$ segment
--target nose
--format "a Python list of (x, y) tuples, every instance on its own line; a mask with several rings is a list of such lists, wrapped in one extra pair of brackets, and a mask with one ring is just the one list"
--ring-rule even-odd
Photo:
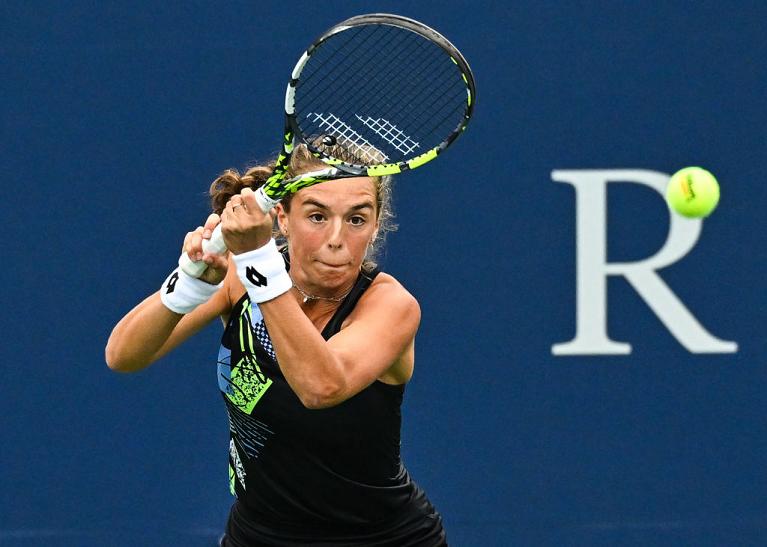
[(343, 234), (344, 226), (342, 221), (337, 219), (330, 223), (327, 244), (332, 249), (339, 249), (343, 247)]

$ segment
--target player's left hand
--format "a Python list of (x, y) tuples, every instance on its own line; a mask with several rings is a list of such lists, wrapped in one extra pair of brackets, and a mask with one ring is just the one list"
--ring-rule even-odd
[(211, 284), (216, 285), (222, 281), (226, 274), (228, 266), (227, 253), (219, 255), (203, 251), (203, 240), (209, 240), (213, 231), (220, 221), (219, 215), (215, 214), (211, 214), (207, 219), (204, 226), (200, 226), (195, 230), (186, 235), (182, 249), (182, 253), (186, 253), (191, 261), (202, 261), (208, 266), (199, 277), (199, 279)]
[(273, 210), (268, 213), (263, 213), (255, 198), (255, 192), (250, 188), (245, 188), (237, 195), (232, 196), (221, 215), (222, 221), (222, 232), (227, 248), (234, 254), (241, 254), (259, 248), (268, 243), (272, 236), (274, 214)]

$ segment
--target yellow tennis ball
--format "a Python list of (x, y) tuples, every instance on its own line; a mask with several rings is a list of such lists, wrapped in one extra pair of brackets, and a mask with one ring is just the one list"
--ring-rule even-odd
[(720, 189), (716, 178), (708, 171), (699, 167), (687, 167), (678, 171), (671, 176), (666, 191), (666, 199), (669, 207), (683, 216), (697, 218), (708, 216), (717, 206), (720, 196)]

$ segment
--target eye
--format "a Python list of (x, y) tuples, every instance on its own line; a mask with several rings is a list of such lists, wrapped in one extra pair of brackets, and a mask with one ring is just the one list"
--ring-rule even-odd
[(308, 217), (312, 222), (319, 223), (324, 221), (325, 219), (324, 215), (320, 213), (313, 213), (308, 216)]
[(355, 226), (359, 226), (363, 225), (366, 221), (365, 217), (361, 216), (354, 216), (349, 218), (349, 223)]

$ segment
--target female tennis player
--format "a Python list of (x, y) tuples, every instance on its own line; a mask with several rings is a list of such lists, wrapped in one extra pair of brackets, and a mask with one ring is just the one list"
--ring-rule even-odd
[[(392, 277), (382, 272), (369, 259), (375, 242), (387, 228), (390, 212), (390, 182), (387, 177), (338, 179), (303, 189), (285, 199), (270, 215), (262, 213), (252, 192), (271, 174), (271, 166), (255, 167), (242, 176), (229, 170), (210, 187), (214, 212), (203, 226), (185, 236), (183, 251), (193, 260), (202, 260), (209, 266), (199, 280), (176, 269), (156, 292), (133, 309), (116, 325), (105, 348), (108, 367), (125, 373), (139, 370), (154, 362), (219, 316), (226, 325), (218, 354), (218, 383), (227, 407), (230, 422), (229, 467), (230, 488), (237, 498), (231, 510), (222, 544), (228, 547), (263, 545), (346, 545), (436, 546), (447, 545), (441, 518), (420, 488), (410, 478), (400, 459), (401, 404), (405, 385), (414, 371), (414, 340), (421, 316), (418, 302)], [(202, 243), (220, 221), (229, 255), (224, 257), (203, 253)], [(290, 177), (323, 167), (303, 146), (293, 152)]]

